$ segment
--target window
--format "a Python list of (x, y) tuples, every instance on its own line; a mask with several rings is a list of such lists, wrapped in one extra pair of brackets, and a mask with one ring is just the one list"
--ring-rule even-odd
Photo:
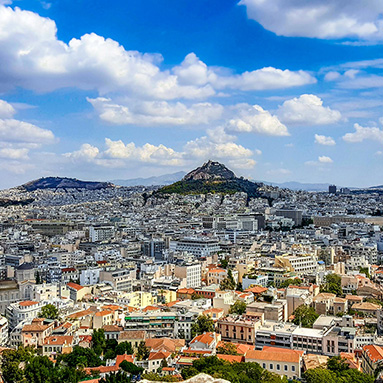
[(263, 363), (262, 366), (265, 370), (266, 368), (266, 363)]
[(288, 366), (286, 365), (284, 365), (284, 371), (288, 371)]
[(294, 373), (295, 371), (295, 366), (292, 366), (291, 369)]
[(277, 363), (276, 368), (279, 372), (280, 368), (280, 365), (278, 364)]
[(269, 367), (271, 371), (273, 368), (273, 364), (270, 364)]

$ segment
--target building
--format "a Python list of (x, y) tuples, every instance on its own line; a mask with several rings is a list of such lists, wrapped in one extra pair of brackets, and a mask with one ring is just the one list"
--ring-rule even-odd
[(285, 376), (289, 379), (300, 379), (303, 365), (303, 358), (304, 352), (297, 350), (291, 350), (275, 347), (269, 347), (265, 346), (262, 350), (250, 350), (245, 353), (245, 362), (254, 362), (259, 364), (263, 368), (273, 373)]
[(42, 303), (35, 301), (23, 301), (19, 302), (13, 303), (8, 306), (6, 312), (6, 316), (9, 321), (9, 326), (11, 330), (16, 327), (19, 323), (24, 322), (30, 322), (37, 317), (42, 307)]
[(371, 376), (375, 376), (375, 372), (378, 367), (380, 367), (383, 362), (383, 348), (379, 346), (375, 345), (367, 345), (363, 347), (362, 354), (362, 363), (361, 365), (363, 373), (367, 374)]
[(256, 316), (236, 316), (230, 315), (225, 317), (218, 320), (217, 324), (218, 330), (220, 334), (223, 341), (227, 341), (237, 343), (241, 343), (254, 344), (255, 338), (256, 325), (262, 321), (262, 313)]
[(201, 282), (201, 264), (199, 263), (193, 263), (195, 264), (189, 263), (191, 264), (186, 264), (179, 266), (175, 266), (174, 272), (174, 276), (178, 278), (183, 279), (186, 281), (186, 285), (182, 284), (187, 288), (193, 288), (200, 287), (202, 283)]
[(301, 226), (302, 224), (302, 217), (303, 211), (301, 210), (280, 209), (279, 209), (275, 212), (276, 217), (277, 216), (280, 216), (291, 219), (294, 221), (294, 225), (297, 226)]
[(114, 235), (115, 230), (113, 226), (93, 226), (89, 227), (89, 238), (90, 238), (92, 242), (97, 242), (106, 241), (111, 239), (115, 236)]
[(329, 185), (329, 186), (328, 190), (329, 194), (336, 194), (337, 190), (337, 189), (336, 185)]
[(135, 270), (127, 269), (118, 269), (116, 270), (100, 271), (100, 282), (108, 283), (116, 290), (126, 291), (131, 293), (132, 289), (133, 280), (136, 279), (136, 274)]
[(190, 238), (186, 238), (176, 241), (170, 241), (170, 250), (177, 252), (185, 252), (190, 253), (200, 258), (209, 256), (217, 253), (220, 249), (217, 239), (211, 238), (196, 238), (192, 237)]

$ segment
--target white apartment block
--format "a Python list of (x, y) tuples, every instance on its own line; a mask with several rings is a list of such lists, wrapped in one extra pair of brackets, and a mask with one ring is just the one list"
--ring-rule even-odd
[(108, 240), (114, 237), (114, 233), (115, 231), (113, 226), (92, 226), (90, 227), (89, 228), (89, 238), (90, 238), (92, 242), (98, 242)]
[(175, 241), (170, 241), (170, 245), (169, 250), (177, 252), (187, 252), (199, 257), (206, 257), (217, 253), (220, 249), (217, 239), (199, 238), (194, 238), (185, 238), (181, 240)]
[(176, 266), (174, 270), (174, 276), (181, 279), (186, 279), (186, 288), (191, 288), (200, 287), (201, 285), (201, 265), (200, 263), (197, 263), (193, 264), (188, 264), (181, 266)]

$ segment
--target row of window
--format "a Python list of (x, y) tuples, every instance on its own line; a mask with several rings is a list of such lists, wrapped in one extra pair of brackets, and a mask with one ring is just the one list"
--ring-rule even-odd
[[(283, 367), (283, 371), (287, 372), (289, 371), (289, 367), (288, 365), (284, 365)], [(281, 371), (281, 366), (280, 364), (276, 364), (276, 371)], [(269, 365), (269, 370), (273, 370), (274, 368), (274, 366), (271, 362)], [(291, 366), (291, 371), (294, 372), (296, 371), (296, 369), (294, 365)], [(267, 367), (266, 363), (263, 363), (262, 366), (265, 369), (267, 369)]]

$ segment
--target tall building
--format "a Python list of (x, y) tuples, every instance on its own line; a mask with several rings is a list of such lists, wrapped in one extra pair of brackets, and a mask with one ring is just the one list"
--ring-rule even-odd
[(330, 185), (329, 188), (329, 194), (336, 194), (337, 190), (337, 189), (336, 185)]

